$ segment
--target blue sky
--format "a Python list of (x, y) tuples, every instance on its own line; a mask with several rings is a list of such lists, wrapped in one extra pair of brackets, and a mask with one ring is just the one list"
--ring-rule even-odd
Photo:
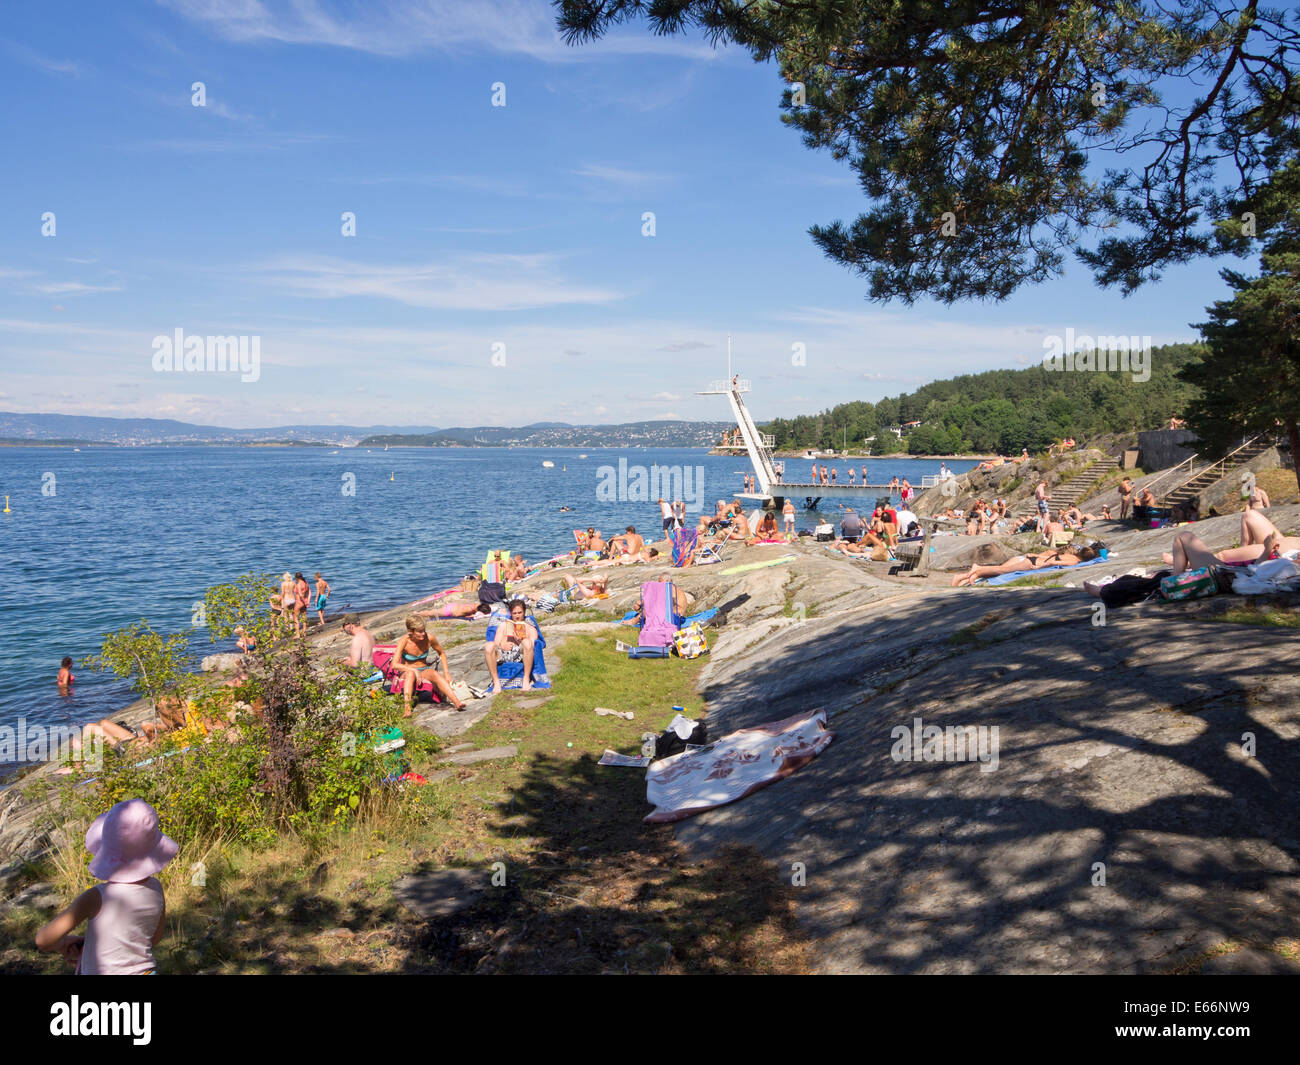
[[(242, 427), (296, 423), (477, 425), (726, 417), (721, 401), (691, 394), (725, 372), (726, 334), (732, 333), (736, 367), (755, 382), (751, 405), (759, 418), (812, 412), (841, 401), (895, 395), (938, 377), (1039, 361), (1047, 333), (1150, 334), (1155, 343), (1190, 339), (1206, 304), (1225, 293), (1214, 262), (1182, 266), (1131, 298), (1096, 289), (1080, 267), (998, 305), (871, 305), (863, 282), (823, 257), (805, 233), (810, 224), (854, 217), (864, 204), (848, 168), (806, 148), (779, 120), (780, 78), (739, 51), (628, 28), (595, 45), (567, 47), (556, 36), (549, 4), (420, 0), (366, 3), (176, 0), (105, 5), (53, 1), (10, 7), (0, 34), (0, 175), (0, 409), (179, 419)], [(180, 328), (188, 334), (260, 336), (260, 379), (154, 372), (152, 339)], [(192, 106), (192, 83), (204, 82), (207, 106)], [(341, 215), (356, 214), (356, 236), (343, 237)], [(55, 236), (41, 236), (43, 212), (55, 213)], [(505, 84), (505, 107), (492, 106), (493, 84)], [(643, 213), (654, 212), (655, 236), (643, 236)], [(806, 365), (792, 365), (792, 345), (806, 350)]]

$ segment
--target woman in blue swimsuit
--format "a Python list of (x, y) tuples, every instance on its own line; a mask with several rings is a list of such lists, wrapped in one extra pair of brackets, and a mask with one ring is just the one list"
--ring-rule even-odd
[[(407, 632), (396, 644), (391, 668), (402, 673), (406, 717), (411, 717), (414, 692), (419, 683), (429, 680), (443, 701), (449, 702), (456, 710), (463, 710), (466, 704), (457, 697), (453, 689), (446, 652), (434, 636), (427, 631), (425, 618), (412, 613), (405, 621)], [(431, 660), (435, 652), (439, 656), (441, 671)]]

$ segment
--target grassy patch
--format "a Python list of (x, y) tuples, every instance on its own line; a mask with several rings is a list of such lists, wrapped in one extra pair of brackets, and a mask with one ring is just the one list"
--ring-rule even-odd
[[(702, 863), (689, 862), (667, 826), (647, 826), (643, 772), (596, 765), (605, 747), (634, 753), (643, 731), (662, 731), (677, 704), (699, 715), (694, 685), (703, 660), (631, 660), (613, 650), (614, 637), (635, 643), (635, 629), (611, 629), (609, 635), (574, 634), (564, 638), (554, 690), (498, 695), (488, 716), (455, 741), (486, 747), (515, 743), (518, 757), (455, 768), (453, 777), (427, 786), (402, 788), (367, 803), (347, 825), (310, 834), (282, 836), (269, 850), (215, 847), (203, 856), (182, 854), (165, 873), (169, 930), (157, 953), (164, 972), (280, 973), (335, 972), (444, 973), (805, 972), (809, 955), (793, 914), (793, 891), (757, 852), (732, 848)], [(407, 872), (451, 866), (472, 869), (486, 887), (478, 901), (455, 916), (424, 921), (395, 901), (391, 885)], [(65, 972), (62, 960), (31, 950), (32, 935), (48, 915), (6, 909), (0, 915), (0, 972)], [(440, 767), (435, 745), (413, 735), (408, 747), (412, 769), (427, 776)], [(633, 722), (594, 714), (596, 705), (635, 713)], [(487, 889), (496, 862), (504, 863), (505, 885)], [(204, 873), (197, 884), (191, 866), (201, 859)]]
[(1277, 628), (1300, 628), (1300, 614), (1289, 608), (1277, 608), (1266, 605), (1258, 605), (1248, 604), (1221, 613), (1204, 616), (1204, 620), (1215, 622)]
[(999, 586), (1004, 588), (1053, 587), (1060, 586), (1061, 575), (1057, 574), (1028, 576), (1007, 582)]
[(950, 644), (958, 646), (977, 642), (978, 636), (994, 624), (1010, 615), (1011, 610), (1000, 610), (987, 613), (975, 622), (951, 633), (947, 639)]

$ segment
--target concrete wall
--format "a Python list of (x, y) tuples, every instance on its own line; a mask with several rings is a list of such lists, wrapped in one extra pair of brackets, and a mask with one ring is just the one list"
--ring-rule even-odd
[(1192, 449), (1184, 445), (1195, 439), (1195, 434), (1188, 429), (1164, 430), (1138, 432), (1139, 465), (1146, 471), (1160, 470), (1177, 464), (1185, 460), (1195, 453)]

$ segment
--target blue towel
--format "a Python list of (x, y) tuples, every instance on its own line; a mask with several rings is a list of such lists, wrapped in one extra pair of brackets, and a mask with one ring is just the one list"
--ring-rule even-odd
[(980, 583), (988, 586), (1003, 585), (1025, 577), (1076, 569), (1108, 561), (1100, 558), (1067, 566), (1050, 566), (1037, 569), (1011, 572), (984, 579)]
[(637, 611), (633, 610), (629, 610), (623, 616), (621, 620), (625, 623), (631, 621), (637, 617)]
[[(538, 635), (534, 645), (533, 681), (534, 687), (547, 688), (551, 687), (547, 673), (544, 655), (546, 641), (534, 616), (528, 614), (528, 619), (535, 626)], [(502, 688), (508, 690), (522, 687), (523, 662), (518, 662), (498, 663), (497, 673), (502, 682)], [(498, 625), (494, 623), (487, 627), (485, 634), (485, 642), (491, 642), (495, 637)]]
[(717, 615), (719, 608), (711, 608), (704, 611), (686, 617), (683, 622), (683, 627), (687, 626), (695, 622), (699, 622), (703, 624), (707, 622)]

